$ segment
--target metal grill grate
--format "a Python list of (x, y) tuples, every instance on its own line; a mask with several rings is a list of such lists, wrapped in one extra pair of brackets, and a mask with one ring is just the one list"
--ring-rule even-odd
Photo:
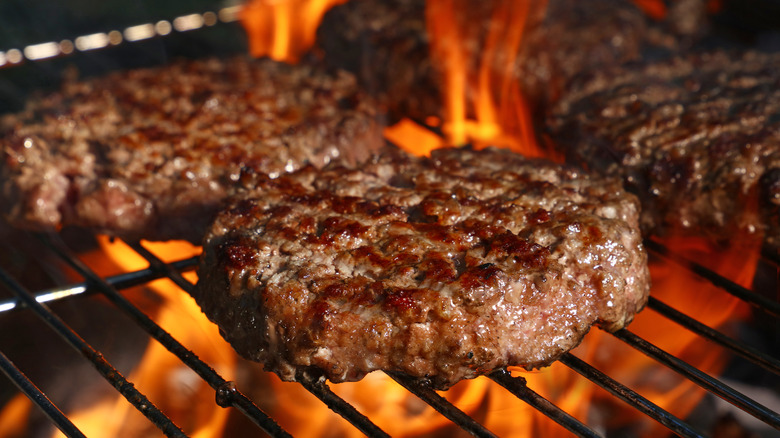
[[(29, 309), (81, 354), (133, 405), (168, 436), (185, 436), (183, 431), (121, 375), (119, 371), (44, 304), (38, 301), (70, 299), (81, 293), (99, 294), (106, 298), (197, 374), (215, 390), (217, 404), (237, 409), (264, 431), (272, 436), (290, 436), (231, 382), (225, 380), (218, 373), (179, 342), (121, 294), (122, 290), (163, 277), (169, 278), (186, 294), (193, 285), (181, 273), (192, 269), (197, 261), (193, 258), (165, 263), (139, 243), (128, 244), (149, 262), (149, 268), (104, 278), (95, 273), (55, 234), (37, 236), (51, 252), (81, 275), (85, 282), (39, 291), (29, 291), (0, 266), (0, 283), (15, 294), (15, 298), (0, 303), (0, 317), (16, 310)], [(657, 347), (624, 328), (613, 335), (617, 338), (774, 428), (780, 429), (780, 414)], [(701, 436), (701, 432), (572, 354), (567, 354), (560, 360), (563, 364), (681, 436)], [(649, 308), (709, 339), (776, 375), (780, 375), (780, 362), (769, 354), (744, 345), (651, 297)], [(488, 375), (490, 379), (576, 435), (590, 437), (599, 434), (529, 388), (523, 377), (512, 377), (509, 372), (502, 370)], [(397, 373), (389, 373), (394, 380), (466, 431), (476, 436), (495, 436), (492, 432), (423, 383)], [(0, 351), (0, 363), (4, 372), (54, 423), (66, 436), (83, 436), (72, 422)], [(353, 406), (337, 395), (324, 383), (303, 378), (300, 384), (335, 412), (346, 419), (367, 436), (389, 436)], [(761, 302), (763, 298), (753, 291), (745, 290), (723, 278), (707, 276), (711, 280), (752, 303)], [(669, 251), (654, 242), (647, 242), (648, 248), (655, 254), (669, 256)], [(697, 271), (693, 264), (677, 258), (677, 262)], [(767, 312), (773, 313), (773, 306), (768, 306)]]
[[(129, 243), (130, 248), (149, 262), (149, 268), (102, 277), (88, 267), (79, 254), (68, 247), (57, 234), (28, 236), (42, 241), (45, 254), (26, 254), (29, 259), (46, 259), (51, 256), (71, 267), (84, 280), (79, 283), (60, 282), (53, 288), (31, 290), (9, 273), (14, 270), (0, 264), (0, 285), (15, 296), (0, 303), (0, 319), (26, 309), (68, 343), (139, 411), (167, 436), (186, 436), (182, 429), (124, 378), (116, 366), (108, 361), (75, 330), (51, 311), (45, 302), (71, 300), (80, 295), (93, 294), (104, 297), (139, 327), (173, 354), (213, 389), (218, 406), (235, 408), (259, 428), (272, 436), (290, 436), (285, 430), (232, 382), (228, 381), (161, 327), (147, 314), (123, 295), (125, 290), (165, 277), (177, 285), (181, 293), (188, 293), (193, 286), (181, 273), (194, 269), (197, 260), (193, 258), (165, 263), (139, 243)], [(236, 21), (236, 8), (228, 8), (212, 13), (185, 15), (166, 21), (135, 25), (118, 30), (82, 36), (56, 42), (41, 42), (0, 51), (0, 67), (8, 67), (94, 51), (127, 43), (138, 44), (142, 41), (211, 26), (218, 22), (229, 23)], [(624, 328), (613, 335), (623, 342), (772, 427), (780, 431), (780, 414), (768, 407), (662, 350)], [(573, 354), (565, 354), (561, 360), (564, 365), (680, 436), (700, 436), (702, 432)], [(647, 311), (653, 311), (758, 366), (775, 376), (780, 376), (780, 362), (769, 351), (748, 347), (651, 296)], [(508, 371), (499, 370), (486, 377), (578, 437), (599, 437), (599, 432), (579, 421), (529, 387), (524, 377), (513, 377)], [(683, 258), (654, 241), (647, 241), (646, 246), (652, 254), (683, 267), (755, 307), (777, 324), (780, 313), (780, 302), (740, 286), (697, 264)], [(423, 383), (397, 373), (389, 373), (391, 378), (464, 430), (476, 436), (495, 436), (490, 430)], [(84, 436), (68, 417), (0, 350), (0, 367), (5, 375), (49, 417), (54, 425), (68, 437)], [(301, 376), (300, 385), (368, 437), (390, 436), (356, 408), (333, 392), (327, 384)], [(780, 256), (770, 251), (763, 251), (764, 260), (775, 270), (780, 269)], [(22, 253), (30, 250), (21, 247), (8, 249)]]

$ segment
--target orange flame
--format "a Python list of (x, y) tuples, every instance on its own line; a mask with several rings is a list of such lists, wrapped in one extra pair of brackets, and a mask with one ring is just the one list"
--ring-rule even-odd
[(344, 2), (347, 0), (250, 0), (240, 12), (240, 20), (248, 35), (251, 56), (257, 57), (268, 56), (278, 61), (295, 62), (313, 45), (317, 28), (325, 12), (333, 6)]
[[(426, 3), (426, 21), (429, 34), (432, 59), (439, 64), (444, 77), (443, 100), (445, 121), (443, 130), (450, 144), (462, 144), (471, 143), (478, 147), (492, 145), (510, 148), (529, 156), (545, 156), (534, 135), (530, 110), (520, 89), (520, 83), (514, 74), (523, 34), (529, 17), (546, 7), (546, 1), (524, 0), (509, 2), (498, 2), (492, 11), (488, 26), (475, 26), (469, 14), (473, 3), (466, 0), (439, 0)], [(486, 35), (474, 35), (474, 28), (481, 29)], [(475, 46), (475, 40), (484, 39), (484, 45)]]
[[(219, 436), (224, 429), (228, 411), (218, 407), (213, 403), (214, 390), (193, 371), (159, 343), (151, 341), (141, 361), (127, 377), (142, 392), (179, 426), (189, 434), (202, 437)], [(229, 380), (234, 378), (237, 358), (232, 349), (220, 336), (216, 327), (207, 320), (193, 300), (168, 280), (162, 278), (147, 285), (158, 293), (162, 302), (155, 319), (158, 324)], [(88, 436), (149, 436), (156, 433), (157, 429), (119, 395), (115, 394), (111, 397), (100, 400), (88, 408), (71, 413), (69, 417), (77, 427)], [(108, 237), (99, 236), (99, 242), (102, 249), (99, 254), (106, 255), (125, 272), (147, 268), (148, 262), (119, 240), (112, 242)], [(194, 256), (200, 253), (200, 248), (184, 242), (144, 243), (145, 247), (167, 262)], [(196, 281), (195, 273), (188, 273), (184, 276), (191, 281)]]
[[(279, 381), (274, 375), (260, 371), (259, 365), (240, 360), (187, 294), (163, 278), (150, 284), (164, 300), (153, 319), (177, 339), (216, 369), (226, 379), (238, 379), (239, 388), (247, 384), (247, 375), (262, 375), (261, 382), (242, 390), (251, 394), (252, 398), (283, 427), (295, 436), (362, 436), (356, 429), (297, 384)], [(127, 378), (190, 435), (199, 437), (228, 436), (235, 427), (227, 410), (213, 403), (214, 391), (168, 351), (153, 341), (141, 361)], [(685, 417), (704, 394), (703, 390), (601, 330), (593, 330), (572, 353), (679, 417)], [(360, 382), (330, 385), (334, 391), (392, 436), (428, 436), (455, 433), (454, 425), (382, 373), (372, 373)], [(511, 373), (525, 377), (529, 387), (581, 421), (594, 427), (618, 427), (629, 422), (642, 425), (642, 435), (655, 435), (664, 431), (661, 426), (622, 404), (612, 396), (560, 363), (555, 364), (534, 372), (513, 369)], [(566, 436), (569, 432), (485, 377), (461, 382), (440, 394), (466, 413), (500, 436)], [(651, 264), (654, 297), (712, 327), (747, 315), (745, 304), (712, 284), (673, 264), (661, 262)], [(724, 353), (651, 310), (645, 310), (636, 317), (629, 330), (707, 373), (718, 374), (724, 363)], [(69, 413), (69, 417), (86, 435), (115, 436), (147, 436), (157, 431), (117, 393), (86, 409)], [(752, 279), (759, 256), (757, 243), (723, 251), (700, 239), (676, 239), (663, 242), (669, 247), (746, 287)], [(147, 262), (122, 243), (100, 237), (102, 252), (89, 255), (87, 259), (95, 260), (106, 255), (125, 271), (145, 268)], [(0, 415), (0, 434), (11, 431), (25, 433), (18, 418), (29, 413), (31, 404), (24, 396), (17, 396)], [(182, 242), (143, 245), (166, 262), (198, 254), (201, 249)], [(601, 424), (595, 419), (610, 417)], [(194, 273), (186, 277), (195, 282)]]
[(421, 156), (428, 156), (433, 150), (444, 147), (448, 145), (443, 138), (421, 126), (419, 124), (408, 119), (403, 119), (394, 125), (386, 127), (383, 134), (386, 139), (408, 152)]
[[(685, 418), (707, 392), (703, 389), (614, 338), (600, 332), (595, 345), (587, 348), (597, 348), (592, 364), (680, 418)], [(746, 319), (749, 314), (747, 304), (706, 280), (673, 263), (667, 262), (655, 262), (650, 265), (653, 286), (651, 296), (711, 327), (725, 330), (724, 323)], [(723, 348), (702, 340), (698, 335), (685, 329), (649, 308), (640, 313), (628, 328), (632, 332), (710, 375), (716, 375), (723, 370), (729, 355)], [(663, 243), (676, 253), (705, 265), (727, 278), (748, 288), (756, 271), (760, 252), (760, 242), (736, 239), (733, 247), (724, 249), (713, 246), (703, 239), (689, 237), (668, 239)], [(636, 411), (621, 408), (622, 413), (613, 416), (625, 423), (643, 421), (646, 434), (651, 436), (660, 433), (663, 429), (659, 424), (651, 422)], [(597, 391), (595, 404), (614, 404), (614, 397), (602, 391)], [(589, 335), (586, 345), (593, 341), (593, 337)], [(610, 424), (615, 428), (621, 424)]]
[[(531, 128), (529, 111), (512, 73), (526, 23), (544, 1), (499, 2), (484, 36), (484, 47), (478, 56), (466, 43), (468, 0), (440, 0), (427, 2), (426, 18), (432, 39), (432, 56), (442, 64), (445, 80), (446, 117), (443, 122), (432, 120), (427, 123), (442, 126), (450, 144), (469, 142), (505, 146), (531, 156), (543, 155)], [(163, 347), (152, 340), (142, 360), (127, 378), (192, 436), (227, 436), (231, 422), (227, 412), (213, 403), (214, 391)], [(685, 417), (704, 392), (603, 331), (594, 329), (573, 353), (678, 416)], [(297, 60), (312, 43), (316, 27), (326, 9), (345, 0), (252, 0), (242, 11), (242, 22), (249, 34), (252, 54), (288, 61)], [(451, 423), (382, 373), (372, 373), (360, 382), (330, 385), (334, 391), (392, 436), (447, 436)], [(154, 320), (230, 381), (258, 373), (259, 366), (240, 359), (185, 293), (165, 279), (149, 285), (163, 298)], [(569, 436), (563, 428), (485, 377), (459, 383), (441, 395), (500, 436)], [(298, 384), (282, 382), (272, 374), (261, 373), (263, 382), (256, 390), (265, 396), (252, 398), (291, 434), (302, 436), (363, 436)], [(745, 305), (719, 289), (673, 265), (660, 263), (652, 265), (653, 296), (713, 327), (745, 314)], [(595, 410), (604, 405), (627, 421), (644, 421), (639, 413), (616, 404), (615, 398), (561, 364), (532, 372), (511, 370), (527, 379), (529, 387), (581, 421), (592, 424)], [(648, 309), (638, 315), (629, 330), (707, 372), (716, 373), (724, 366), (721, 351), (700, 342), (699, 338)], [(106, 436), (147, 436), (157, 432), (117, 394), (70, 416), (85, 433)], [(755, 269), (759, 248), (724, 252), (710, 247), (703, 241), (687, 239), (665, 243), (747, 287)], [(386, 137), (409, 150), (423, 155), (447, 143), (408, 119), (386, 130)], [(99, 259), (108, 254), (124, 271), (144, 268), (148, 263), (123, 244), (100, 238), (102, 251), (92, 256)], [(144, 245), (166, 262), (198, 253), (200, 248), (180, 242)], [(0, 433), (8, 417), (29, 411), (30, 403), (14, 400), (0, 418)], [(646, 425), (647, 436), (660, 425)]]

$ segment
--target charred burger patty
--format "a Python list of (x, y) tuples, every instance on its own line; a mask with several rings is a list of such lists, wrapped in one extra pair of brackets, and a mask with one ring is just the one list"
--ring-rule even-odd
[(585, 77), (574, 84), (549, 117), (547, 125), (552, 138), (570, 160), (607, 175), (623, 178), (628, 189), (638, 195), (643, 205), (641, 220), (644, 230), (660, 233), (697, 233), (720, 239), (749, 234), (764, 236), (773, 247), (780, 247), (780, 68), (780, 53), (714, 51), (701, 53), (685, 53), (663, 60), (629, 64)]
[(309, 162), (319, 167), (338, 157), (353, 162), (367, 158), (371, 149), (382, 145), (381, 131), (375, 122), (375, 106), (358, 89), (353, 76), (347, 73), (329, 74), (307, 65), (290, 66), (271, 61), (236, 58), (173, 62), (162, 67), (123, 71), (83, 81), (67, 81), (60, 91), (31, 101), (25, 111), (0, 118), (0, 146), (4, 155), (0, 166), (2, 210), (15, 226), (44, 230), (64, 225), (79, 225), (121, 237), (155, 239), (185, 238), (199, 243), (205, 229), (224, 199), (232, 194), (242, 173), (261, 173), (273, 176), (296, 169)]
[(387, 151), (355, 171), (333, 164), (320, 171), (312, 167), (261, 182), (219, 215), (207, 234), (194, 298), (240, 355), (260, 362), (286, 380), (295, 380), (299, 373), (322, 375), (335, 382), (354, 381), (375, 370), (394, 370), (430, 380), (438, 389), (510, 365), (540, 368), (576, 346), (594, 323), (610, 331), (624, 327), (645, 304), (649, 287), (648, 269), (638, 227), (638, 202), (615, 181), (591, 178), (577, 170), (544, 161), (530, 160), (506, 150), (451, 149), (435, 151), (430, 158), (410, 157), (397, 150)]

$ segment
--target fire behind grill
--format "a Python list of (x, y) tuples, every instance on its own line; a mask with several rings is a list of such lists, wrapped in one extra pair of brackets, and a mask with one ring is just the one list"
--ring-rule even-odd
[[(31, 291), (10, 274), (7, 266), (0, 267), (0, 284), (14, 294), (14, 298), (0, 302), (0, 319), (23, 309), (36, 315), (42, 326), (47, 325), (97, 369), (106, 380), (167, 436), (185, 436), (183, 431), (121, 375), (119, 371), (67, 324), (50, 310), (45, 301), (71, 300), (81, 294), (98, 294), (106, 298), (135, 323), (197, 374), (215, 390), (215, 403), (223, 407), (234, 407), (270, 436), (289, 436), (275, 420), (265, 413), (232, 382), (227, 381), (151, 319), (145, 312), (122, 295), (123, 290), (163, 277), (169, 278), (186, 294), (193, 285), (181, 273), (193, 269), (196, 263), (195, 258), (191, 258), (165, 263), (139, 243), (128, 243), (133, 250), (149, 262), (148, 268), (105, 277), (98, 276), (57, 234), (40, 235), (30, 233), (26, 238), (38, 240), (45, 253), (34, 254), (35, 258), (56, 259), (69, 266), (83, 278), (82, 282), (59, 285), (53, 288)], [(721, 398), (772, 427), (780, 430), (780, 414), (648, 342), (625, 328), (612, 335)], [(573, 354), (567, 354), (560, 360), (565, 365), (680, 436), (700, 436), (701, 432), (600, 371)], [(744, 345), (651, 297), (648, 311), (654, 311), (775, 375), (780, 375), (780, 362), (770, 354)], [(529, 388), (523, 377), (513, 377), (505, 369), (490, 374), (488, 378), (578, 436), (599, 436), (598, 432), (583, 424)], [(741, 287), (693, 262), (683, 259), (658, 243), (647, 240), (646, 244), (652, 255), (683, 266), (755, 306), (776, 320), (780, 312), (780, 304), (759, 294)], [(466, 431), (477, 436), (494, 436), (489, 430), (421, 382), (397, 373), (389, 373), (390, 377)], [(63, 412), (38, 389), (4, 353), (0, 350), (0, 365), (7, 376), (68, 436), (83, 436)], [(302, 375), (301, 385), (362, 432), (369, 436), (389, 436), (351, 405), (331, 391), (326, 383), (304, 379)], [(11, 251), (25, 251), (25, 248), (5, 248)]]
[[(46, 235), (21, 233), (13, 242), (5, 242), (4, 251), (12, 256), (0, 264), (0, 289), (10, 293), (11, 298), (0, 301), (0, 321), (25, 312), (34, 314), (39, 327), (49, 327), (81, 356), (81, 360), (92, 365), (126, 400), (168, 436), (185, 436), (183, 430), (121, 374), (119, 364), (109, 362), (92, 344), (86, 342), (81, 329), (57, 316), (45, 302), (76, 302), (79, 296), (96, 295), (106, 299), (139, 328), (173, 354), (185, 366), (193, 371), (214, 390), (214, 403), (226, 408), (232, 407), (270, 436), (290, 436), (273, 418), (265, 412), (233, 382), (228, 381), (154, 321), (153, 316), (126, 297), (127, 291), (160, 278), (167, 278), (177, 285), (180, 293), (187, 294), (193, 286), (181, 273), (194, 269), (197, 261), (191, 258), (166, 263), (138, 242), (128, 242), (129, 246), (149, 263), (149, 268), (106, 276), (99, 275), (86, 265), (81, 252), (55, 234)], [(780, 429), (780, 413), (696, 368), (633, 333), (629, 327), (611, 335), (640, 352), (774, 429)], [(573, 354), (565, 354), (561, 360), (563, 364), (677, 435), (700, 436), (702, 431), (683, 419), (678, 418)], [(723, 348), (772, 376), (780, 376), (780, 362), (772, 353), (771, 347), (760, 350), (747, 346), (652, 297), (646, 311), (655, 312)], [(780, 315), (780, 305), (771, 290), (748, 290), (649, 239), (646, 244), (651, 256), (683, 267), (753, 306), (759, 316), (770, 321), (770, 326), (776, 326)], [(487, 378), (578, 436), (599, 436), (602, 431), (597, 431), (579, 421), (529, 387), (524, 377), (514, 377), (505, 369), (490, 374)], [(0, 369), (66, 436), (84, 436), (67, 416), (38, 388), (39, 384), (28, 378), (0, 349)], [(422, 382), (397, 373), (389, 373), (391, 378), (465, 431), (477, 436), (495, 436), (491, 431)], [(368, 436), (389, 436), (375, 422), (332, 391), (326, 383), (301, 377), (300, 384), (329, 408)], [(25, 260), (41, 271), (51, 271), (58, 265), (66, 266), (80, 277), (76, 282), (57, 276), (54, 286), (40, 286), (19, 275), (15, 260)], [(85, 50), (77, 50), (85, 63), (80, 68), (106, 63), (108, 55), (90, 56), (89, 41), (81, 40)], [(34, 61), (35, 51), (2, 52), (4, 62), (19, 63), (13, 59)], [(133, 63), (160, 62), (148, 59), (149, 47), (131, 49)], [(777, 273), (780, 265), (776, 254), (766, 253), (763, 259), (767, 272)], [(67, 45), (60, 44), (54, 58), (65, 55)], [(155, 38), (166, 34), (164, 24), (160, 29), (154, 28)], [(27, 66), (41, 73), (38, 64), (29, 61)], [(30, 81), (30, 88), (38, 88), (41, 83)], [(113, 52), (114, 58), (125, 58), (121, 53)], [(117, 60), (113, 59), (108, 64), (115, 68)], [(180, 36), (175, 30), (170, 41)], [(44, 82), (48, 75), (36, 75)], [(48, 357), (54, 363), (57, 357)]]

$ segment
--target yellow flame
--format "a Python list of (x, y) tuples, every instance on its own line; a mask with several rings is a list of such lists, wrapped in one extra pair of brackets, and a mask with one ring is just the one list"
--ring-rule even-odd
[[(488, 23), (474, 23), (470, 16), (469, 2), (464, 0), (439, 0), (426, 3), (426, 21), (430, 39), (431, 57), (442, 72), (444, 79), (442, 100), (445, 120), (443, 131), (449, 143), (456, 145), (471, 143), (478, 147), (492, 145), (510, 148), (529, 156), (546, 156), (535, 137), (529, 108), (514, 72), (517, 64), (526, 23), (531, 15), (546, 7), (546, 2), (542, 0), (522, 0), (510, 2), (497, 2)], [(469, 39), (484, 38), (484, 45), (476, 49)], [(485, 35), (475, 36), (474, 27), (482, 30)]]
[(250, 0), (239, 13), (241, 22), (247, 32), (251, 55), (257, 57), (267, 56), (280, 61), (297, 62), (304, 53), (311, 48), (314, 42), (317, 28), (325, 12), (335, 5), (343, 3), (347, 0)]

